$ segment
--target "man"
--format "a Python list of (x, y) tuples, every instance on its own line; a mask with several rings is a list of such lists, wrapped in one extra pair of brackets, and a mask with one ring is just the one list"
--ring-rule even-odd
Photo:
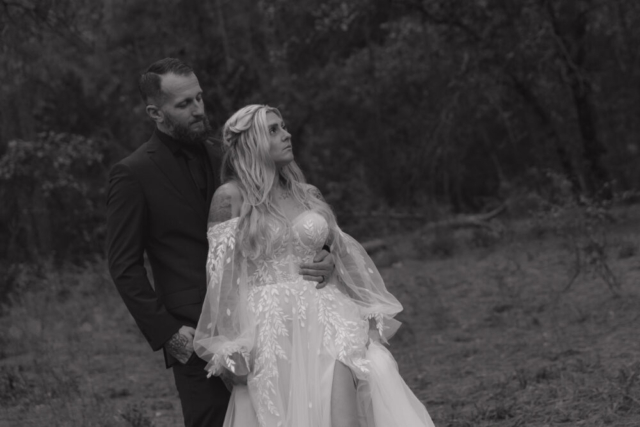
[[(229, 397), (229, 391), (218, 377), (206, 378), (205, 363), (193, 351), (193, 338), (206, 292), (206, 264), (208, 245), (206, 234), (211, 197), (219, 184), (218, 172), (220, 157), (216, 147), (208, 141), (212, 131), (205, 113), (202, 90), (192, 69), (177, 59), (166, 58), (151, 65), (140, 77), (139, 86), (148, 115), (157, 127), (150, 140), (113, 167), (110, 173), (107, 206), (107, 245), (110, 273), (120, 294), (140, 329), (154, 351), (163, 349), (167, 368), (172, 367), (186, 426), (222, 426)], [(333, 271), (333, 258), (324, 250), (312, 265), (300, 266), (305, 279), (321, 282)], [(155, 284), (152, 288), (144, 264), (145, 251), (150, 263)], [(221, 212), (211, 212), (209, 222), (222, 222)]]

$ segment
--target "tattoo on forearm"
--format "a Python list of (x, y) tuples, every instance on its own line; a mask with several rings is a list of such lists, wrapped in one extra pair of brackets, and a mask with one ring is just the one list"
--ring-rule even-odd
[(215, 224), (226, 221), (232, 218), (232, 213), (231, 196), (224, 194), (219, 195), (215, 195), (213, 199), (209, 214), (208, 221), (209, 224), (213, 223)]
[(189, 338), (179, 333), (175, 333), (165, 345), (168, 352), (172, 355), (177, 358), (188, 355), (187, 346), (189, 342)]
[(312, 186), (309, 191), (313, 196), (324, 202), (325, 202), (321, 192), (314, 186)]

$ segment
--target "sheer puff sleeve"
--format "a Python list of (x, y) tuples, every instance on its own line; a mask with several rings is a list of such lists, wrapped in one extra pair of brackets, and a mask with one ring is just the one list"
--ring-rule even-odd
[(210, 375), (220, 375), (224, 369), (241, 375), (247, 372), (236, 373), (237, 355), (241, 355), (249, 368), (249, 355), (252, 349), (254, 340), (254, 330), (247, 304), (247, 289), (246, 262), (236, 249), (236, 236), (238, 217), (210, 227), (207, 234), (209, 243), (209, 249), (207, 261), (207, 291), (202, 311), (196, 330), (194, 348), (199, 357), (208, 362), (206, 368)]
[(402, 310), (402, 305), (386, 288), (383, 280), (373, 262), (364, 249), (354, 238), (336, 228), (333, 233), (333, 241), (330, 247), (335, 261), (335, 273), (338, 277), (339, 286), (344, 290), (359, 307), (362, 318), (375, 320), (376, 326), (384, 343), (393, 336), (401, 324), (393, 317)]

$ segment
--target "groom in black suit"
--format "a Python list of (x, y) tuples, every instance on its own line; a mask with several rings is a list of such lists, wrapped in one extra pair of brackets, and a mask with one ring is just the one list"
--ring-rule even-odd
[[(148, 116), (156, 123), (155, 132), (147, 142), (112, 168), (109, 179), (107, 227), (107, 245), (110, 273), (123, 299), (141, 331), (154, 351), (163, 349), (167, 367), (172, 367), (187, 426), (222, 426), (230, 393), (218, 377), (206, 378), (205, 364), (193, 351), (192, 342), (206, 290), (206, 261), (208, 249), (206, 234), (208, 208), (218, 183), (220, 158), (215, 146), (208, 141), (211, 130), (205, 111), (199, 82), (192, 69), (177, 59), (168, 58), (154, 63), (140, 76), (139, 85)], [(153, 288), (148, 278), (143, 255), (146, 250), (153, 274)]]
[[(173, 368), (175, 382), (180, 396), (185, 423), (189, 427), (222, 427), (230, 394), (219, 377), (206, 378), (205, 363), (194, 353), (192, 342), (206, 292), (206, 264), (208, 245), (206, 234), (209, 208), (212, 196), (219, 184), (220, 154), (210, 141), (211, 127), (205, 114), (202, 90), (192, 69), (177, 59), (167, 58), (153, 64), (140, 76), (139, 85), (148, 116), (156, 123), (156, 129), (150, 140), (112, 168), (109, 179), (107, 219), (107, 247), (110, 273), (120, 294), (140, 329), (154, 351), (163, 349), (166, 365)], [(301, 272), (307, 280), (323, 281), (333, 270), (333, 259), (323, 252), (312, 266), (302, 266)], [(144, 263), (145, 251), (151, 265), (154, 285), (150, 283)], [(213, 212), (212, 221), (224, 221), (225, 212)]]

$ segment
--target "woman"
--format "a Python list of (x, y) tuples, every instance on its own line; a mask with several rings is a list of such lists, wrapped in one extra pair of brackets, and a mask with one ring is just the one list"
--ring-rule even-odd
[[(224, 426), (297, 427), (350, 427), (433, 426), (427, 411), (401, 379), (392, 356), (379, 342), (388, 340), (400, 324), (392, 318), (403, 308), (387, 290), (377, 270), (361, 246), (338, 228), (333, 213), (316, 188), (306, 183), (292, 153), (291, 138), (277, 109), (260, 105), (250, 105), (236, 112), (225, 124), (223, 138), (225, 150), (223, 185), (216, 192), (210, 211), (230, 210), (233, 219), (211, 226), (208, 231), (210, 247), (207, 267), (208, 287), (203, 311), (197, 328), (194, 346), (199, 356), (208, 362), (209, 375), (221, 375), (236, 384)], [(312, 260), (324, 245), (329, 245), (335, 261), (335, 271), (321, 290), (298, 274), (299, 266)]]

